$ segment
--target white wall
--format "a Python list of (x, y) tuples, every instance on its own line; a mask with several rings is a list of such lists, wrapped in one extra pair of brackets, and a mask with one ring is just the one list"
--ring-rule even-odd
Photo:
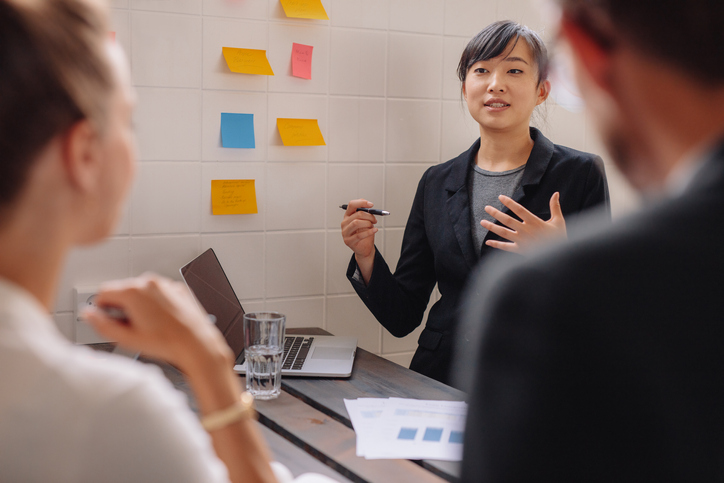
[[(93, 286), (104, 280), (154, 271), (179, 280), (178, 268), (210, 246), (216, 250), (246, 310), (273, 309), (288, 314), (288, 327), (320, 326), (338, 335), (356, 334), (361, 347), (405, 365), (410, 361), (419, 331), (401, 340), (383, 330), (355, 295), (344, 275), (350, 253), (339, 236), (340, 203), (363, 196), (394, 213), (385, 219), (376, 243), (393, 267), (398, 259), (404, 225), (419, 177), (427, 167), (458, 155), (477, 137), (477, 127), (461, 104), (455, 69), (463, 48), (471, 36), (493, 20), (511, 18), (544, 32), (545, 24), (532, 0), (322, 0), (331, 21), (286, 19), (279, 0), (112, 0), (112, 19), (117, 38), (128, 54), (139, 102), (135, 117), (140, 159), (136, 181), (116, 235), (99, 246), (73, 252), (57, 295), (56, 320), (68, 337), (75, 340), (73, 286)], [(574, 114), (549, 101), (542, 129), (555, 142), (605, 155), (585, 114)], [(259, 214), (211, 216), (210, 179), (256, 179)], [(327, 147), (283, 147), (275, 124), (277, 117), (318, 118)], [(254, 113), (256, 150), (225, 149), (220, 146), (220, 112)], [(222, 46), (266, 49), (275, 77), (232, 74), (223, 61)], [(314, 45), (312, 81), (291, 77), (291, 42)], [(614, 213), (626, 210), (636, 199), (608, 165)]]

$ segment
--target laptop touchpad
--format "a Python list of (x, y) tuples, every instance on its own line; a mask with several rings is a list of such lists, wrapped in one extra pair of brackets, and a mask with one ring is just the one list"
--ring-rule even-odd
[(320, 347), (316, 347), (314, 351), (311, 358), (313, 359), (334, 360), (346, 360), (350, 358), (352, 353), (349, 348)]

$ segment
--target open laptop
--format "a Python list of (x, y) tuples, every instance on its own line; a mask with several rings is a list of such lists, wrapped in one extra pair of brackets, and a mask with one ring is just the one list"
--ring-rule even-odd
[[(209, 249), (180, 269), (181, 275), (206, 312), (211, 315), (236, 357), (235, 372), (242, 374), (246, 372), (244, 358), (243, 316), (244, 311), (213, 249)], [(285, 343), (282, 366), (282, 376), (341, 377), (350, 377), (352, 370), (357, 343), (356, 337), (307, 335), (285, 335)]]

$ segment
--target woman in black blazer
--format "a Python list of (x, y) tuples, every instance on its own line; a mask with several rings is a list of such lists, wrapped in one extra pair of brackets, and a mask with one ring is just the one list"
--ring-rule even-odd
[(547, 75), (548, 60), (545, 46), (538, 35), (526, 27), (509, 21), (492, 23), (472, 39), (463, 53), (458, 70), (469, 111), (480, 127), (480, 138), (465, 152), (448, 162), (428, 168), (420, 181), (405, 230), (400, 258), (394, 275), (374, 245), (375, 217), (356, 208), (373, 206), (366, 199), (350, 201), (341, 226), (344, 241), (354, 252), (347, 274), (357, 293), (381, 324), (395, 336), (403, 338), (421, 324), (432, 291), (437, 283), (441, 297), (431, 309), (410, 368), (445, 383), (449, 382), (449, 371), (461, 292), (473, 267), (493, 251), (521, 252), (529, 244), (546, 237), (565, 236), (565, 216), (602, 204), (608, 211), (608, 190), (601, 159), (597, 156), (554, 144), (529, 125), (534, 108), (545, 101), (550, 91)]

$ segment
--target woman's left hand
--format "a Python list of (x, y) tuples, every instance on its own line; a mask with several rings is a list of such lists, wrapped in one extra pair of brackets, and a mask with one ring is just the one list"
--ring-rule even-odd
[(512, 217), (491, 206), (486, 206), (485, 211), (505, 226), (498, 225), (486, 220), (480, 222), (481, 226), (503, 238), (510, 241), (506, 242), (491, 240), (485, 241), (488, 246), (506, 251), (518, 253), (522, 252), (539, 241), (552, 238), (566, 238), (566, 226), (559, 202), (560, 195), (557, 191), (550, 199), (550, 207), (551, 217), (548, 221), (544, 221), (510, 198), (504, 195), (498, 196), (501, 202), (523, 221), (519, 221)]

